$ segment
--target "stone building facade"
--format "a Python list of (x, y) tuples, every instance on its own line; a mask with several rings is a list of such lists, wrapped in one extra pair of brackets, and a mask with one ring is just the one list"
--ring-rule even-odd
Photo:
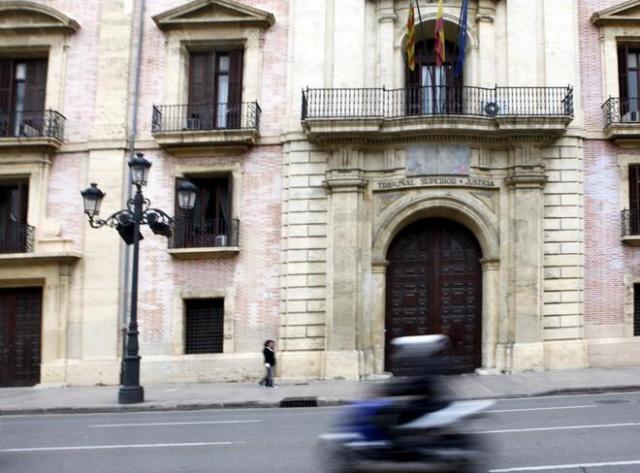
[(407, 1), (318, 0), (313, 2), (290, 1), (289, 120), (284, 142), (282, 330), (279, 346), (284, 350), (282, 366), (284, 375), (356, 378), (385, 372), (390, 338), (442, 330), (453, 338), (454, 371), (504, 371), (587, 366), (589, 362), (583, 323), (584, 254), (583, 141), (578, 42), (577, 3), (573, 1), (470, 0), (463, 77), (454, 77), (452, 60), (458, 50), (461, 1), (443, 1), (448, 60), (439, 67), (432, 56), (437, 1), (420, 2), (422, 22), (417, 25), (416, 70), (410, 72), (405, 61)]
[(640, 116), (637, 112), (638, 91), (633, 89), (633, 81), (636, 74), (632, 56), (640, 45), (640, 1), (581, 0), (579, 4), (581, 75), (583, 79), (584, 132), (585, 206), (585, 334), (589, 347), (589, 361), (592, 366), (620, 366), (637, 365), (640, 361), (640, 285), (640, 255), (636, 247), (638, 240), (637, 166), (640, 162), (638, 139), (640, 135)]
[[(286, 378), (366, 378), (387, 371), (390, 340), (397, 336), (445, 331), (453, 341), (452, 371), (504, 372), (639, 363), (640, 287), (636, 249), (640, 227), (639, 105), (633, 90), (640, 82), (640, 0), (470, 0), (466, 28), (460, 32), (461, 0), (444, 0), (445, 62), (438, 66), (433, 55), (437, 0), (421, 0), (416, 29), (416, 68), (406, 64), (408, 0), (35, 0), (0, 2), (0, 327), (0, 385), (118, 383), (128, 300), (130, 252), (112, 229), (92, 230), (85, 220), (78, 191), (95, 181), (107, 195), (100, 215), (104, 217), (125, 206), (130, 191), (127, 162), (134, 148), (153, 163), (145, 196), (175, 218), (169, 240), (146, 229), (142, 245), (139, 308), (143, 383), (252, 379), (260, 374), (262, 340), (277, 339), (280, 375)], [(198, 186), (196, 210), (183, 214), (176, 206), (175, 188), (185, 178)], [(454, 62), (464, 44), (465, 66), (456, 73)]]
[[(0, 139), (0, 318), (3, 328), (2, 385), (118, 383), (124, 323), (129, 294), (126, 268), (132, 257), (113, 229), (92, 230), (86, 222), (79, 191), (94, 181), (107, 193), (100, 216), (105, 217), (126, 205), (129, 190), (127, 165), (132, 125), (137, 114), (135, 151), (142, 152), (153, 164), (145, 194), (154, 205), (176, 216), (172, 239), (142, 231), (139, 316), (143, 382), (238, 379), (260, 374), (260, 350), (264, 338), (277, 338), (279, 313), (282, 148), (280, 136), (284, 116), (288, 19), (285, 0), (214, 0), (0, 1), (0, 101), (2, 128)], [(188, 178), (200, 187), (194, 214), (180, 214), (175, 203), (176, 179)], [(139, 94), (135, 98), (138, 45), (141, 36)]]

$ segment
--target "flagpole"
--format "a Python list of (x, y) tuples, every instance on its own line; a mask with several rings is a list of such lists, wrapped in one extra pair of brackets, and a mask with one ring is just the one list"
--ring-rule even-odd
[(416, 5), (418, 14), (418, 18), (421, 26), (421, 28), (423, 23), (422, 20), (421, 13), (419, 5), (419, 0), (416, 0)]

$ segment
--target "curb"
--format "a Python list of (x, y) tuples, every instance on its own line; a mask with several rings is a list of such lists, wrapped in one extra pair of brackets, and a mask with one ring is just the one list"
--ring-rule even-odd
[[(271, 409), (280, 408), (280, 401), (257, 401), (225, 402), (190, 404), (156, 404), (123, 406), (119, 405), (87, 407), (20, 408), (0, 408), (0, 416), (31, 415), (93, 414), (139, 412), (195, 411), (200, 410), (249, 409)], [(573, 388), (542, 391), (535, 393), (517, 393), (492, 396), (458, 397), (455, 400), (472, 400), (528, 398), (548, 397), (564, 395), (582, 395), (632, 392), (640, 391), (640, 385), (626, 385), (622, 386)], [(347, 405), (353, 403), (354, 399), (336, 399), (318, 398), (316, 407), (334, 407)], [(289, 409), (305, 409), (293, 407)]]

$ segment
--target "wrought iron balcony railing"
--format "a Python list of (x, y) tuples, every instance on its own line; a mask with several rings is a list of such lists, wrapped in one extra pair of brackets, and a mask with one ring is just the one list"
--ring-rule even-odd
[(0, 110), (0, 137), (4, 138), (11, 137), (47, 137), (54, 138), (62, 142), (64, 138), (64, 130), (66, 118), (58, 112), (52, 110), (30, 111), (16, 111)]
[(463, 86), (429, 86), (397, 89), (371, 88), (321, 89), (305, 89), (302, 95), (302, 119), (347, 119), (370, 118), (391, 119), (415, 116), (439, 116), (460, 115), (492, 118), (497, 117), (540, 116), (563, 117), (572, 118), (574, 112), (573, 87), (503, 87), (487, 88)]
[(622, 226), (622, 237), (633, 236), (640, 236), (640, 209), (635, 209), (626, 209), (622, 210), (621, 214)]
[(10, 222), (12, 223), (0, 225), (0, 253), (28, 253), (33, 251), (35, 228), (27, 224), (25, 224)]
[(192, 104), (178, 105), (157, 105), (153, 106), (152, 127), (152, 133), (224, 130), (259, 129), (261, 110), (257, 102), (244, 102), (239, 104), (227, 103), (190, 105)]
[(640, 98), (618, 98), (610, 97), (602, 106), (605, 115), (606, 125), (607, 127), (613, 124), (622, 123), (636, 124), (640, 125)]
[(176, 218), (173, 225), (172, 237), (170, 239), (169, 244), (170, 248), (177, 248), (230, 247), (237, 247), (239, 243), (239, 227), (240, 223), (238, 219), (206, 219)]

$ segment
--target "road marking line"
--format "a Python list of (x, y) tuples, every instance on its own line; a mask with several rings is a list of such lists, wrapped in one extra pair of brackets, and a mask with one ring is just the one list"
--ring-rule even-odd
[(260, 420), (221, 420), (219, 421), (194, 421), (172, 422), (141, 423), (104, 424), (98, 424), (88, 425), (89, 428), (111, 428), (134, 427), (177, 426), (200, 425), (229, 424), (241, 424), (260, 423), (264, 421)]
[(590, 468), (600, 468), (614, 466), (619, 466), (640, 465), (640, 460), (634, 460), (632, 461), (606, 462), (600, 463), (567, 464), (563, 465), (554, 465), (531, 467), (524, 467), (501, 469), (493, 469), (488, 471), (491, 473), (508, 473), (523, 472), (540, 471), (561, 470), (565, 470), (583, 468), (581, 469)]
[(513, 429), (503, 429), (497, 430), (477, 431), (471, 433), (482, 434), (514, 433), (528, 432), (547, 431), (572, 430), (588, 429), (609, 428), (632, 427), (640, 426), (640, 423), (620, 423), (616, 424), (585, 425), (550, 427), (531, 428)]
[(247, 442), (197, 442), (195, 443), (177, 443), (155, 444), (114, 445), (80, 446), (56, 447), (42, 447), (24, 448), (6, 449), (0, 450), (0, 453), (40, 452), (41, 451), (65, 451), (88, 450), (126, 449), (147, 448), (166, 448), (189, 447), (218, 446), (243, 445)]
[(571, 409), (594, 408), (600, 406), (594, 405), (579, 405), (575, 406), (561, 406), (555, 407), (533, 408), (511, 409), (489, 410), (484, 412), (488, 413), (503, 413), (518, 412), (537, 411), (556, 410)]

